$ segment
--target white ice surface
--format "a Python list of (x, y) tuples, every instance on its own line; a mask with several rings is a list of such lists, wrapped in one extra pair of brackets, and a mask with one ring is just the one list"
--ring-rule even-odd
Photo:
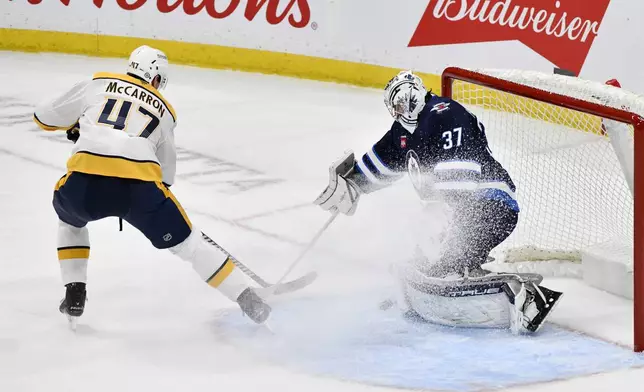
[[(294, 391), (363, 391), (392, 390), (295, 373), (244, 353), (217, 332), (217, 311), (233, 305), (200, 281), (189, 266), (154, 248), (128, 224), (121, 234), (115, 218), (90, 225), (91, 251), (87, 309), (74, 335), (56, 308), (63, 294), (56, 259), (56, 217), (51, 206), (52, 187), (63, 173), (70, 146), (63, 135), (40, 132), (30, 120), (32, 107), (44, 97), (55, 94), (98, 71), (122, 72), (123, 60), (0, 52), (0, 170), (3, 182), (0, 192), (0, 242), (3, 249), (0, 265), (0, 391), (175, 391), (179, 390)], [(310, 205), (327, 181), (328, 164), (348, 148), (362, 154), (387, 128), (390, 122), (379, 91), (271, 76), (173, 66), (166, 96), (178, 112), (177, 143), (183, 150), (177, 184), (172, 188), (195, 224), (267, 279), (275, 280), (328, 216)], [(419, 207), (410, 185), (404, 179), (398, 186), (364, 198), (354, 218), (339, 217), (296, 272), (320, 271), (320, 278), (305, 294), (345, 293), (347, 297), (362, 289), (388, 285), (387, 263), (410, 254), (414, 241), (406, 233), (413, 232)], [(567, 292), (552, 318), (555, 323), (628, 347), (632, 344), (632, 303), (585, 286), (576, 280), (546, 280), (548, 286)], [(509, 389), (513, 391), (587, 391), (638, 390), (644, 383), (644, 368)]]

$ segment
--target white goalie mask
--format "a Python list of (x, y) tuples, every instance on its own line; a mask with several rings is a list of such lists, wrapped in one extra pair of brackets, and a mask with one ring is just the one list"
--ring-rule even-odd
[(166, 86), (168, 81), (167, 73), (168, 67), (168, 58), (162, 51), (146, 46), (141, 46), (133, 51), (129, 59), (127, 73), (134, 75), (151, 84), (154, 79), (159, 75), (159, 85), (157, 89), (160, 90)]
[(392, 117), (397, 121), (411, 133), (415, 132), (418, 122), (418, 116), (424, 107), (427, 91), (421, 79), (410, 71), (402, 71), (392, 79), (388, 83), (385, 88), (384, 97), (384, 102)]

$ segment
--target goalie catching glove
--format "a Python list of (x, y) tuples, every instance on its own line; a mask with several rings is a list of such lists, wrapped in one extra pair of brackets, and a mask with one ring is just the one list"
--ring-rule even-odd
[(334, 213), (337, 211), (349, 216), (354, 215), (357, 205), (361, 192), (359, 186), (348, 177), (353, 173), (355, 164), (355, 157), (353, 151), (347, 151), (343, 156), (331, 165), (329, 171), (330, 177), (328, 186), (315, 201), (314, 203), (318, 205), (323, 209)]

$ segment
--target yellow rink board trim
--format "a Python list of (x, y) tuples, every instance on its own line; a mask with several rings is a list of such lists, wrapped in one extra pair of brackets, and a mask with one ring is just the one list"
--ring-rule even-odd
[[(226, 69), (290, 76), (323, 81), (331, 81), (367, 87), (382, 88), (400, 69), (368, 64), (279, 52), (164, 40), (49, 31), (0, 28), (0, 49), (34, 52), (55, 52), (105, 57), (128, 57), (135, 48), (144, 44), (153, 46), (165, 52), (171, 63), (201, 66), (209, 68)], [(440, 77), (437, 75), (418, 73), (424, 80), (427, 87), (437, 92), (440, 88)]]
[[(98, 35), (94, 34), (0, 28), (0, 49), (33, 52), (55, 52), (103, 57), (116, 57), (127, 58), (136, 47), (144, 44), (156, 47), (165, 52), (172, 63), (219, 69), (228, 69), (343, 83), (352, 85), (382, 89), (391, 78), (402, 69), (369, 64), (294, 54), (223, 46), (143, 38)], [(523, 114), (537, 119), (580, 129), (591, 133), (600, 133), (600, 124), (596, 116), (589, 121), (586, 117), (593, 117), (565, 109), (561, 109), (516, 96), (510, 101), (502, 96), (508, 94), (487, 90), (487, 95), (469, 101), (469, 103), (491, 109), (517, 113), (515, 104), (524, 108), (537, 105), (548, 106), (543, 110), (524, 110)], [(417, 72), (422, 78), (427, 88), (440, 94), (441, 86), (441, 79), (440, 75)], [(458, 99), (462, 98), (457, 92), (453, 98)], [(497, 99), (501, 99), (506, 104), (498, 104)]]
[(88, 259), (90, 254), (90, 246), (75, 246), (73, 247), (62, 247), (57, 249), (58, 257), (59, 260), (80, 259)]
[(231, 274), (235, 267), (235, 266), (229, 256), (222, 265), (207, 281), (209, 285), (215, 288), (219, 287), (224, 280)]

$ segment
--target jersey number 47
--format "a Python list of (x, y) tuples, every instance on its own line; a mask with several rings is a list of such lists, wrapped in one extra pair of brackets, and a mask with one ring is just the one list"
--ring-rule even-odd
[[(114, 129), (123, 130), (127, 127), (127, 122), (132, 106), (132, 102), (124, 100), (119, 100), (111, 98), (107, 100), (107, 101), (99, 117), (98, 123), (112, 126)], [(140, 105), (138, 111), (150, 119), (144, 128), (138, 136), (145, 138), (149, 137), (159, 125), (160, 121), (158, 117)], [(115, 120), (112, 115), (115, 107), (118, 101), (122, 102)]]

